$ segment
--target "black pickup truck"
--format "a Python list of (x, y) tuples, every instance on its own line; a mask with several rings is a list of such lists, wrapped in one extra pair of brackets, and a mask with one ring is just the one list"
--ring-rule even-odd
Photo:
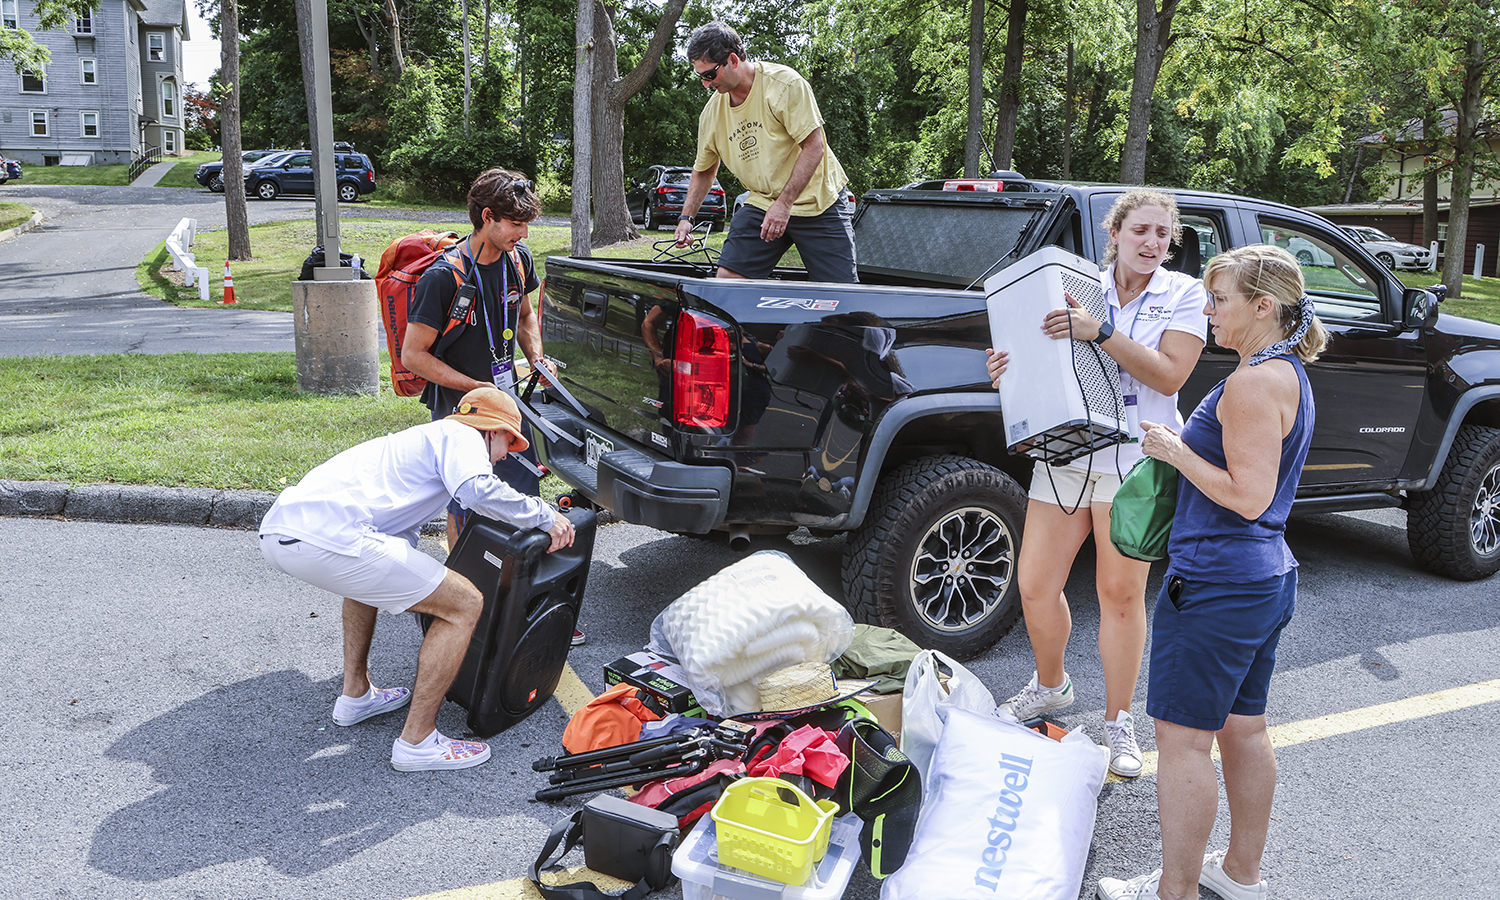
[[(1015, 569), (1032, 460), (1007, 451), (999, 399), (986, 377), (984, 349), (991, 343), (982, 279), (1041, 247), (1054, 245), (1098, 261), (1107, 242), (1099, 221), (1125, 187), (1007, 180), (1000, 191), (945, 190), (939, 181), (865, 194), (855, 224), (861, 284), (811, 283), (799, 268), (782, 268), (767, 280), (714, 280), (709, 263), (550, 258), (541, 317), (548, 352), (567, 364), (561, 379), (589, 414), (551, 398), (536, 409), (571, 438), (540, 441), (548, 465), (584, 498), (630, 521), (678, 533), (727, 532), (732, 544), (805, 526), (817, 535), (847, 534), (843, 569), (844, 597), (857, 619), (896, 627), (921, 644), (968, 657), (997, 642), (1020, 614)], [(1299, 513), (1404, 507), (1412, 554), (1427, 569), (1459, 579), (1484, 578), (1500, 568), (1500, 327), (1439, 313), (1440, 291), (1410, 289), (1331, 222), (1295, 208), (1236, 196), (1177, 190), (1185, 229), (1169, 266), (1199, 276), (1207, 259), (1224, 248), (1260, 242), (1320, 249), (1303, 273), (1333, 341), (1310, 371), (1320, 414), (1296, 503)], [(1210, 342), (1179, 400), (1185, 415), (1235, 365), (1236, 357)]]

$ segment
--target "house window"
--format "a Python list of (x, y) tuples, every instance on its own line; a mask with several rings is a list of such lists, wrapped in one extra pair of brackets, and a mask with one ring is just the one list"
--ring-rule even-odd
[(81, 111), (80, 118), (81, 129), (80, 133), (81, 137), (90, 138), (94, 138), (99, 137), (98, 111)]
[(3, 27), (18, 28), (17, 9), (17, 0), (0, 0), (0, 23)]
[(148, 59), (151, 61), (163, 61), (163, 56), (164, 42), (163, 35), (159, 33), (153, 33), (148, 35)]
[(41, 137), (47, 137), (49, 132), (47, 111), (43, 110), (30, 110), (31, 130), (32, 136)]
[(35, 73), (27, 71), (22, 73), (21, 79), (21, 93), (45, 93), (45, 76), (41, 73)]
[(97, 84), (96, 64), (96, 60), (92, 58), (80, 58), (81, 84), (90, 85)]
[(75, 18), (75, 33), (83, 35), (89, 35), (93, 33), (91, 12), (87, 11)]
[(177, 151), (176, 131), (169, 129), (163, 131), (163, 148), (165, 153), (169, 154), (173, 154)]
[(162, 112), (163, 118), (175, 117), (177, 103), (175, 82), (168, 80), (161, 82)]

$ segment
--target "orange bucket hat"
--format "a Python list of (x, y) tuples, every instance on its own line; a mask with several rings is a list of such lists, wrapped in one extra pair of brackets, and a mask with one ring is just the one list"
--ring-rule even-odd
[(515, 401), (508, 395), (494, 387), (481, 387), (470, 391), (461, 399), (454, 413), (446, 418), (465, 424), (482, 431), (499, 430), (507, 432), (509, 439), (509, 452), (520, 452), (528, 449), (529, 441), (521, 434), (522, 420)]

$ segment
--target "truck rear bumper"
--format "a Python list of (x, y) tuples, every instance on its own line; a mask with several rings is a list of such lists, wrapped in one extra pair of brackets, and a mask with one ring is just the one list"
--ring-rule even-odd
[(559, 403), (536, 403), (533, 407), (553, 425), (583, 440), (589, 430), (613, 443), (616, 449), (600, 456), (596, 469), (587, 464), (583, 450), (563, 440), (551, 441), (534, 429), (540, 455), (550, 470), (598, 505), (609, 510), (622, 520), (676, 533), (706, 533), (724, 522), (734, 474), (726, 467), (685, 465), (640, 447), (616, 433), (589, 427), (585, 421)]

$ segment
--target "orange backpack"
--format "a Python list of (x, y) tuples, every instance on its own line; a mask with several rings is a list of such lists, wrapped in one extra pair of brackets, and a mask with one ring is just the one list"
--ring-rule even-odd
[[(438, 233), (425, 229), (393, 241), (382, 254), (376, 277), (388, 347), (393, 391), (400, 396), (419, 396), (428, 382), (407, 369), (400, 361), (408, 315), (417, 281), (432, 264), (461, 238), (456, 232)], [(451, 318), (443, 331), (444, 336), (454, 328), (455, 322)], [(462, 282), (461, 270), (455, 269), (455, 276)]]

